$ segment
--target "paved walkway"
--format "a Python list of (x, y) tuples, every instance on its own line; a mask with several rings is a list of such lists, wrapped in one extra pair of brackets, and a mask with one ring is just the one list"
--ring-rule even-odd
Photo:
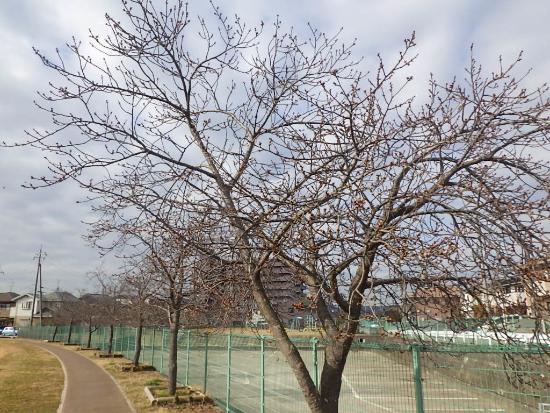
[(57, 345), (28, 341), (34, 345), (47, 350), (56, 355), (62, 362), (65, 374), (65, 386), (60, 406), (59, 413), (135, 413), (135, 411), (129, 404), (117, 385), (113, 380), (110, 375), (92, 361), (74, 351), (65, 349)]

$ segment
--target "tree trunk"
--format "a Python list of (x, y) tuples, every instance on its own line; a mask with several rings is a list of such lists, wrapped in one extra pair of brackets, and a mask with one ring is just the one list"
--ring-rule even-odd
[(68, 334), (67, 343), (69, 344), (71, 343), (72, 329), (73, 325), (73, 321), (71, 320), (69, 324), (69, 330)]
[[(328, 338), (324, 356), (324, 363), (321, 375), (320, 391), (322, 402), (322, 411), (325, 413), (337, 413), (339, 408), (339, 398), (341, 390), (343, 373), (350, 350), (359, 325), (358, 321), (361, 313), (362, 294), (353, 292), (350, 299), (349, 313), (346, 327), (342, 332), (343, 334), (332, 329), (327, 329)], [(326, 309), (323, 305), (319, 305), (318, 310), (322, 318)]]
[(169, 338), (169, 342), (168, 381), (169, 379), (168, 389), (169, 395), (175, 395), (176, 390), (177, 370), (177, 342), (178, 334), (180, 323), (180, 314), (179, 309), (170, 314)]
[(113, 341), (114, 333), (114, 326), (112, 323), (109, 327), (109, 333), (108, 350), (107, 354), (112, 354)]
[(324, 363), (321, 376), (320, 389), (322, 404), (322, 411), (326, 413), (337, 413), (339, 408), (339, 398), (341, 389), (343, 372), (351, 345), (352, 339), (346, 337), (343, 342), (338, 340), (334, 341), (330, 340), (325, 349), (324, 359)]
[(265, 318), (276, 341), (277, 346), (285, 358), (295, 375), (309, 408), (312, 413), (332, 413), (333, 411), (327, 410), (323, 410), (323, 403), (309, 372), (299, 352), (294, 344), (287, 335), (285, 328), (276, 312), (271, 305), (259, 278), (259, 275), (251, 276), (253, 296), (262, 314)]
[(133, 365), (136, 367), (140, 366), (139, 365), (139, 360), (141, 352), (141, 346), (142, 336), (143, 324), (141, 319), (140, 318), (138, 326), (136, 330), (135, 349), (134, 355), (133, 358)]
[(90, 324), (88, 327), (88, 335), (87, 344), (87, 348), (90, 348), (91, 346), (92, 335), (93, 331), (92, 332), (92, 327)]
[(55, 339), (58, 331), (58, 327), (59, 326), (55, 325), (54, 330), (52, 337), (52, 342), (55, 342)]

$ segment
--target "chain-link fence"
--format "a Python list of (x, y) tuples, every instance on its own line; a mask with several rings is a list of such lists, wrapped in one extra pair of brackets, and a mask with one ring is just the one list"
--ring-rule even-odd
[[(550, 411), (550, 358), (544, 349), (535, 346), (421, 345), (358, 342), (354, 343), (344, 371), (340, 402), (340, 412), (384, 412), (403, 413), (444, 412), (541, 413)], [(178, 381), (184, 384), (200, 387), (213, 397), (227, 412), (254, 413), (259, 412), (296, 413), (309, 411), (295, 377), (271, 338), (230, 334), (206, 334), (202, 332), (185, 330), (178, 333)], [(154, 365), (161, 373), (166, 373), (168, 364), (168, 330), (160, 328), (145, 328), (142, 337), (141, 362)], [(322, 340), (301, 338), (294, 339), (315, 383), (319, 385), (324, 359), (324, 344)], [(128, 327), (115, 327), (113, 351), (122, 353), (126, 358), (133, 358), (136, 345), (136, 329)], [(43, 327), (21, 328), (20, 335), (28, 338), (52, 340), (55, 329), (52, 325)], [(92, 333), (91, 346), (104, 350), (108, 348), (109, 328), (101, 327)], [(74, 326), (71, 333), (71, 342), (86, 346), (89, 334), (87, 326)], [(56, 340), (67, 342), (69, 338), (69, 327), (57, 327)]]

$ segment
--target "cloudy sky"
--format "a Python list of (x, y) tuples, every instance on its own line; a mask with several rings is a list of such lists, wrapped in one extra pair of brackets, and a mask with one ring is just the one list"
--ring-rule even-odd
[[(415, 76), (415, 89), (421, 91), (431, 71), (440, 81), (462, 76), (462, 69), (469, 58), (471, 43), (475, 44), (475, 54), (487, 69), (497, 68), (499, 54), (508, 62), (520, 51), (524, 51), (523, 69), (533, 68), (527, 83), (533, 86), (547, 81), (550, 70), (550, 2), (545, 1), (414, 0), (387, 1), (369, 0), (220, 0), (218, 4), (226, 14), (239, 14), (249, 23), (272, 22), (277, 15), (298, 31), (303, 31), (308, 22), (326, 32), (333, 33), (343, 27), (343, 39), (358, 39), (357, 56), (365, 56), (367, 64), (379, 52), (389, 59), (397, 53), (406, 37), (414, 30), (417, 36), (419, 58), (411, 71)], [(0, 291), (13, 290), (20, 292), (32, 290), (36, 261), (34, 257), (42, 244), (48, 255), (43, 265), (44, 286), (48, 291), (58, 287), (69, 290), (92, 289), (86, 275), (103, 263), (98, 254), (81, 239), (87, 227), (82, 222), (91, 219), (86, 206), (76, 204), (84, 195), (74, 184), (65, 183), (58, 187), (34, 191), (20, 187), (33, 175), (44, 175), (46, 166), (42, 154), (31, 150), (0, 149)], [(32, 46), (52, 54), (73, 36), (86, 40), (89, 27), (100, 33), (104, 27), (104, 13), (118, 14), (120, 0), (0, 0), (0, 140), (23, 140), (25, 129), (48, 125), (48, 118), (33, 107), (36, 90), (46, 89), (52, 74), (43, 68), (32, 52)], [(191, 13), (207, 13), (204, 0), (190, 0)], [(113, 258), (102, 264), (108, 268), (115, 268), (117, 264)]]

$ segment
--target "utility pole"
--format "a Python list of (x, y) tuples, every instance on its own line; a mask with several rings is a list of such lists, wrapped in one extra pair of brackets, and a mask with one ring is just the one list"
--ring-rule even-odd
[(41, 272), (42, 254), (43, 256), (42, 249), (42, 245), (39, 250), (37, 270), (35, 280), (35, 284), (33, 296), (33, 300), (31, 309), (30, 326), (32, 327), (33, 323), (34, 313), (35, 309), (36, 297), (38, 286), (39, 278), (40, 280), (40, 289), (39, 293), (40, 305), (40, 325), (42, 325), (42, 277)]
[(43, 313), (42, 308), (43, 310), (42, 290), (43, 287), (42, 282), (42, 274), (41, 255), (41, 251), (40, 251), (38, 267), (39, 271), (39, 293), (40, 323), (40, 327), (42, 327), (42, 321)]

